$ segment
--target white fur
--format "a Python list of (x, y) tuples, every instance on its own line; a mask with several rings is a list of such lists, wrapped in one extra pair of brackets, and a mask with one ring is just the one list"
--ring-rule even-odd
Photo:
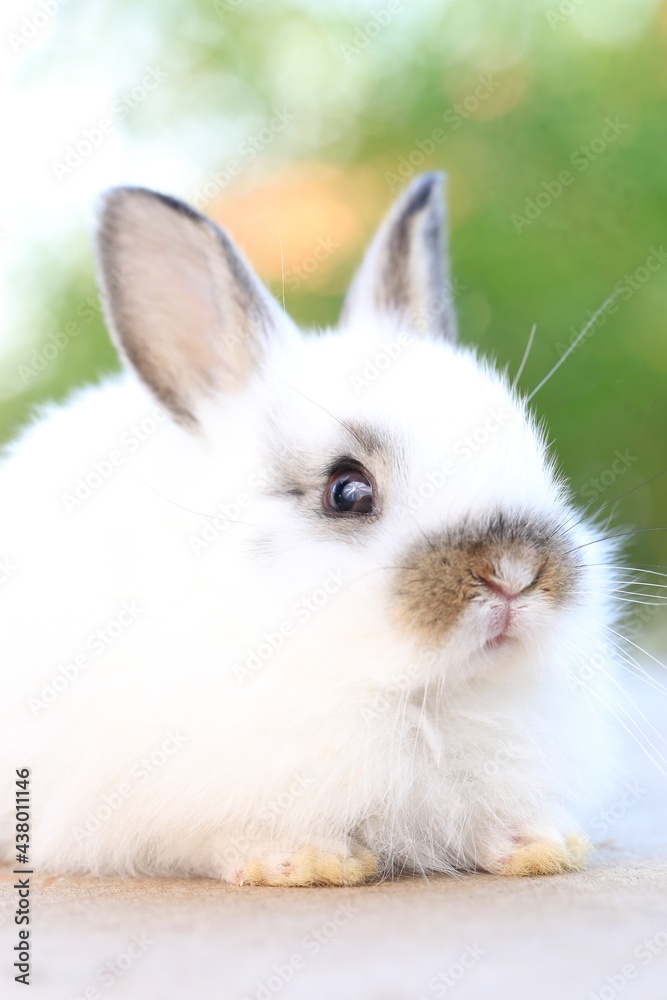
[[(507, 380), (465, 348), (409, 334), (386, 317), (356, 314), (344, 329), (303, 335), (284, 319), (261, 366), (241, 393), (199, 401), (200, 431), (186, 430), (166, 416), (137, 448), (133, 429), (157, 410), (154, 398), (132, 372), (76, 393), (65, 405), (48, 408), (14, 445), (0, 470), (0, 502), (6, 555), (15, 568), (0, 590), (3, 643), (0, 773), (2, 856), (13, 858), (10, 818), (14, 768), (32, 768), (32, 862), (38, 869), (63, 872), (205, 874), (231, 879), (249, 855), (328, 841), (361, 841), (388, 868), (442, 871), (478, 865), (492, 869), (520, 834), (559, 840), (578, 828), (577, 810), (599, 788), (607, 757), (594, 688), (571, 681), (598, 647), (582, 616), (603, 624), (612, 620), (604, 599), (603, 544), (589, 545), (577, 608), (556, 612), (537, 606), (524, 612), (524, 645), (483, 653), (490, 612), (475, 605), (442, 648), (428, 654), (392, 619), (390, 593), (394, 561), (421, 536), (498, 509), (569, 520), (572, 547), (597, 536), (573, 515), (538, 428)], [(322, 535), (312, 521), (298, 514), (292, 498), (270, 495), (283, 447), (292, 455), (326, 456), (344, 436), (340, 421), (366, 421), (389, 431), (401, 456), (401, 473), (383, 487), (383, 516), (361, 541)], [(67, 512), (63, 497), (115, 450), (123, 461), (84, 502)], [(259, 669), (243, 674), (246, 657), (287, 621), (293, 632)], [(126, 601), (142, 609), (98, 656), (88, 638), (117, 619)], [(413, 513), (415, 494), (447, 457), (456, 457), (456, 471)], [(504, 419), (477, 451), (461, 459), (461, 442), (496, 414)], [(399, 354), (377, 379), (359, 386), (368, 362), (401, 344)], [(65, 679), (49, 704), (47, 689), (77, 654), (87, 654), (89, 664)], [(331, 592), (314, 613), (303, 610), (327, 580)], [(213, 520), (221, 505), (237, 504), (237, 523)]]

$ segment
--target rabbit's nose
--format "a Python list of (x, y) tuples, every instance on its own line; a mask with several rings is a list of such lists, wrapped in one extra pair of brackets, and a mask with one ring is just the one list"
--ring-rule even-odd
[(524, 586), (520, 589), (507, 583), (504, 581), (500, 581), (494, 578), (490, 578), (480, 575), (479, 578), (482, 584), (495, 595), (510, 600), (512, 600), (526, 589)]
[[(560, 607), (575, 591), (578, 575), (577, 567), (562, 538), (552, 539), (553, 531), (550, 525), (505, 522), (500, 519), (489, 527), (485, 525), (476, 532), (467, 525), (460, 529), (418, 540), (406, 553), (396, 574), (393, 606), (396, 621), (425, 644), (432, 646), (444, 642), (457, 627), (468, 610), (473, 614), (491, 611), (498, 619), (498, 634), (504, 634), (517, 616), (525, 618), (537, 599), (542, 610)], [(478, 608), (477, 601), (481, 596), (483, 608)]]
[(485, 568), (477, 574), (478, 579), (491, 593), (508, 601), (512, 600), (532, 587), (538, 579), (547, 561), (536, 556), (530, 558), (518, 559), (506, 558), (502, 559), (496, 568)]

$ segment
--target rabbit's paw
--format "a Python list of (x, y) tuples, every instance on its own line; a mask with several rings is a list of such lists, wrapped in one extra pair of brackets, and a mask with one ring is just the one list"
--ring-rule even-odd
[(315, 847), (303, 847), (290, 856), (269, 853), (262, 857), (250, 858), (235, 872), (235, 879), (240, 884), (283, 886), (360, 885), (371, 879), (378, 871), (377, 861), (373, 855), (362, 850), (353, 856), (341, 845), (340, 849), (322, 849)]
[(592, 850), (589, 840), (582, 834), (573, 834), (561, 841), (518, 836), (514, 838), (516, 846), (511, 852), (498, 859), (495, 865), (490, 869), (498, 874), (514, 877), (544, 875), (553, 875), (580, 870), (585, 866)]

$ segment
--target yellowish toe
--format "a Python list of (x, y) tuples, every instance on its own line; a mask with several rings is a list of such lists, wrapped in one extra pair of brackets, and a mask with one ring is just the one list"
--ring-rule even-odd
[(375, 857), (369, 853), (364, 853), (356, 857), (324, 852), (311, 847), (301, 849), (277, 866), (271, 866), (259, 859), (252, 859), (246, 862), (238, 877), (238, 882), (259, 885), (290, 886), (313, 886), (317, 885), (346, 886), (362, 884), (377, 874), (378, 866)]
[(589, 841), (582, 835), (573, 835), (567, 838), (565, 846), (551, 841), (535, 841), (521, 845), (504, 861), (499, 871), (502, 875), (514, 877), (545, 875), (554, 875), (578, 870), (585, 866), (592, 849)]

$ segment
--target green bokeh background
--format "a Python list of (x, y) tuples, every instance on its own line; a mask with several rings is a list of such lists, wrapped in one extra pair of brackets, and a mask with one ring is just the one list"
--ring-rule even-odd
[[(113, 80), (119, 54), (140, 73), (147, 62), (157, 61), (171, 70), (159, 93), (117, 125), (130, 137), (160, 135), (166, 126), (198, 155), (196, 122), (219, 131), (220, 153), (208, 141), (201, 176), (226, 160), (225, 127), (239, 121), (246, 108), (265, 120), (286, 97), (299, 107), (299, 128), (287, 132), (262, 158), (265, 175), (303, 163), (329, 164), (344, 172), (363, 168), (374, 176), (379, 206), (388, 206), (394, 196), (386, 174), (395, 173), (401, 157), (415, 161), (416, 170), (445, 169), (449, 176), (453, 273), (464, 289), (457, 299), (461, 336), (516, 372), (533, 323), (538, 332), (520, 384), (530, 391), (558, 360), (564, 346), (624, 278), (643, 266), (653, 249), (667, 249), (667, 5), (609, 3), (605, 15), (595, 3), (479, 2), (403, 4), (377, 33), (367, 25), (387, 4), (268, 3), (251, 0), (128, 3), (100, 0), (84, 16), (74, 4), (62, 9), (52, 43), (28, 68), (46, 87), (76, 59), (104, 66)], [(616, 308), (534, 398), (537, 413), (546, 417), (562, 463), (577, 493), (589, 498), (593, 480), (609, 481), (617, 450), (632, 457), (604, 498), (627, 491), (667, 467), (667, 260), (655, 270), (632, 279), (639, 287), (615, 301)], [(0, 441), (7, 441), (38, 401), (63, 397), (70, 388), (118, 366), (99, 312), (82, 321), (80, 305), (96, 295), (85, 226), (76, 235), (30, 256), (15, 279), (31, 298), (26, 314), (43, 320), (43, 339), (75, 318), (82, 332), (41, 375), (25, 385), (14, 373), (28, 349), (15, 344), (3, 360), (5, 393), (0, 414)], [(290, 292), (288, 308), (299, 321), (320, 326), (336, 319), (344, 283), (356, 261), (343, 255), (329, 281)], [(667, 473), (621, 500), (613, 516), (619, 530), (667, 525)], [(490, 73), (498, 85), (496, 94), (453, 131), (442, 118)], [(667, 531), (639, 533), (629, 546), (634, 565), (667, 565)], [(574, 181), (518, 233), (516, 218), (565, 169)], [(597, 155), (606, 118), (626, 127)], [(429, 155), (418, 154), (418, 147), (439, 127), (448, 135)], [(583, 172), (571, 159), (578, 149), (592, 145), (593, 157)]]

